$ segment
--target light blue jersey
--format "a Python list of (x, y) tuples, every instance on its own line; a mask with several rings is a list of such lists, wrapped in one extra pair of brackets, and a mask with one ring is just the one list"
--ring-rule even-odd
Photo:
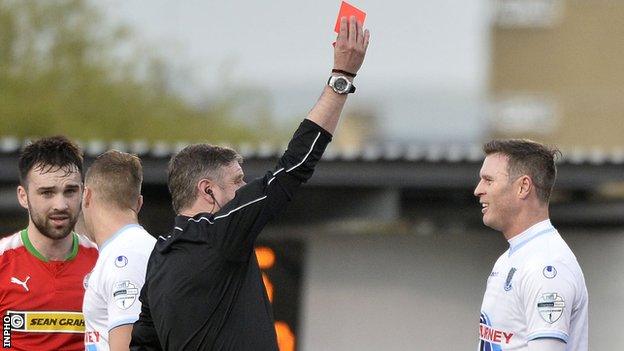
[(83, 305), (83, 311), (85, 319), (85, 351), (109, 351), (109, 331), (119, 326), (135, 323), (138, 318), (142, 306), (138, 299), (140, 291), (144, 283), (147, 263), (156, 240), (139, 225), (128, 225), (121, 229), (99, 247), (99, 257), (93, 270), (85, 279), (85, 295)]
[(536, 224), (522, 233), (509, 240), (510, 247), (496, 262), (488, 280), (481, 310), (479, 330), (480, 339), (478, 351), (517, 350), (528, 350), (528, 341), (541, 338), (557, 338), (567, 343), (566, 350), (588, 351), (588, 296), (583, 273), (573, 253), (548, 219)]

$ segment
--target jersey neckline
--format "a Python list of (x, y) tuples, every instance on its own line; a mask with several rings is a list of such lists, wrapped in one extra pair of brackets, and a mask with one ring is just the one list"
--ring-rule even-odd
[(102, 243), (102, 245), (98, 247), (99, 252), (101, 253), (108, 244), (115, 240), (122, 233), (128, 229), (136, 227), (141, 228), (143, 227), (139, 224), (133, 223), (126, 225), (122, 227), (110, 237)]
[(550, 218), (542, 221), (535, 224), (520, 234), (513, 238), (508, 241), (510, 245), (509, 252), (509, 256), (516, 252), (521, 248), (534, 239), (545, 234), (553, 233), (557, 231), (551, 223)]
[[(44, 262), (51, 262), (36, 249), (28, 237), (28, 232), (26, 228), (21, 231), (21, 238), (24, 245), (28, 252), (38, 259)], [(78, 252), (79, 241), (76, 233), (72, 231), (72, 248), (70, 252), (64, 259), (64, 261), (68, 261), (74, 259)]]

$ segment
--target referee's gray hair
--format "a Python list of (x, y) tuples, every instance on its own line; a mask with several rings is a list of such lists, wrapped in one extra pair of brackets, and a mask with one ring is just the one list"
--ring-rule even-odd
[(194, 144), (186, 147), (171, 158), (168, 167), (168, 187), (171, 195), (173, 208), (177, 215), (184, 209), (192, 205), (197, 198), (198, 193), (197, 184), (200, 180), (206, 178), (215, 181), (220, 181), (222, 174), (221, 169), (234, 161), (242, 163), (243, 159), (237, 152), (230, 148), (205, 144)]
[(531, 140), (525, 139), (508, 139), (504, 140), (494, 140), (487, 143), (482, 147), (486, 155), (499, 153), (508, 157), (508, 171), (510, 179), (524, 175), (528, 175), (535, 186), (536, 192), (538, 199), (544, 203), (548, 203), (556, 178), (557, 172), (555, 161), (562, 153), (555, 147), (547, 146)]

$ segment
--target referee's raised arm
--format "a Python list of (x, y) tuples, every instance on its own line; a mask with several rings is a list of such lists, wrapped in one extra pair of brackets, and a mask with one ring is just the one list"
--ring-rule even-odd
[(348, 94), (355, 91), (353, 81), (364, 60), (370, 36), (369, 31), (364, 29), (354, 16), (349, 19), (342, 17), (340, 29), (334, 48), (334, 67), (321, 96), (305, 120), (295, 132), (284, 154), (273, 171), (266, 174), (264, 178), (256, 180), (238, 190), (236, 196), (214, 216), (215, 225), (224, 227), (226, 234), (219, 238), (219, 247), (223, 247), (226, 257), (237, 260), (247, 259), (259, 234), (267, 223), (285, 208), (294, 196), (297, 188), (311, 178), (316, 164), (321, 158), (335, 130)]
[(168, 169), (168, 184), (176, 216), (174, 226), (170, 233), (160, 236), (151, 255), (141, 296), (143, 309), (134, 327), (131, 350), (234, 350), (277, 351), (278, 347), (271, 305), (265, 290), (260, 269), (253, 248), (256, 238), (268, 222), (279, 214), (293, 198), (298, 188), (310, 178), (327, 145), (331, 140), (348, 94), (354, 92), (353, 79), (361, 66), (368, 46), (369, 34), (355, 18), (341, 19), (340, 31), (334, 50), (334, 67), (321, 96), (307, 117), (298, 127), (274, 170), (246, 184), (242, 167), (242, 158), (236, 151), (229, 148), (206, 144), (188, 145), (171, 158)]
[(310, 112), (307, 118), (311, 120), (333, 135), (348, 94), (355, 91), (353, 81), (363, 62), (369, 42), (370, 34), (369, 29), (363, 30), (362, 23), (358, 23), (354, 15), (349, 20), (345, 17), (341, 18), (340, 29), (334, 48), (334, 65), (331, 76), (320, 98)]

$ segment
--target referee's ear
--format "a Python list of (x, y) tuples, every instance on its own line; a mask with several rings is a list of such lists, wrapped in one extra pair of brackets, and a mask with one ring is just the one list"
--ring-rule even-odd
[(200, 198), (207, 202), (209, 204), (214, 204), (213, 194), (211, 188), (212, 184), (213, 184), (209, 179), (203, 178), (197, 184), (198, 198)]

